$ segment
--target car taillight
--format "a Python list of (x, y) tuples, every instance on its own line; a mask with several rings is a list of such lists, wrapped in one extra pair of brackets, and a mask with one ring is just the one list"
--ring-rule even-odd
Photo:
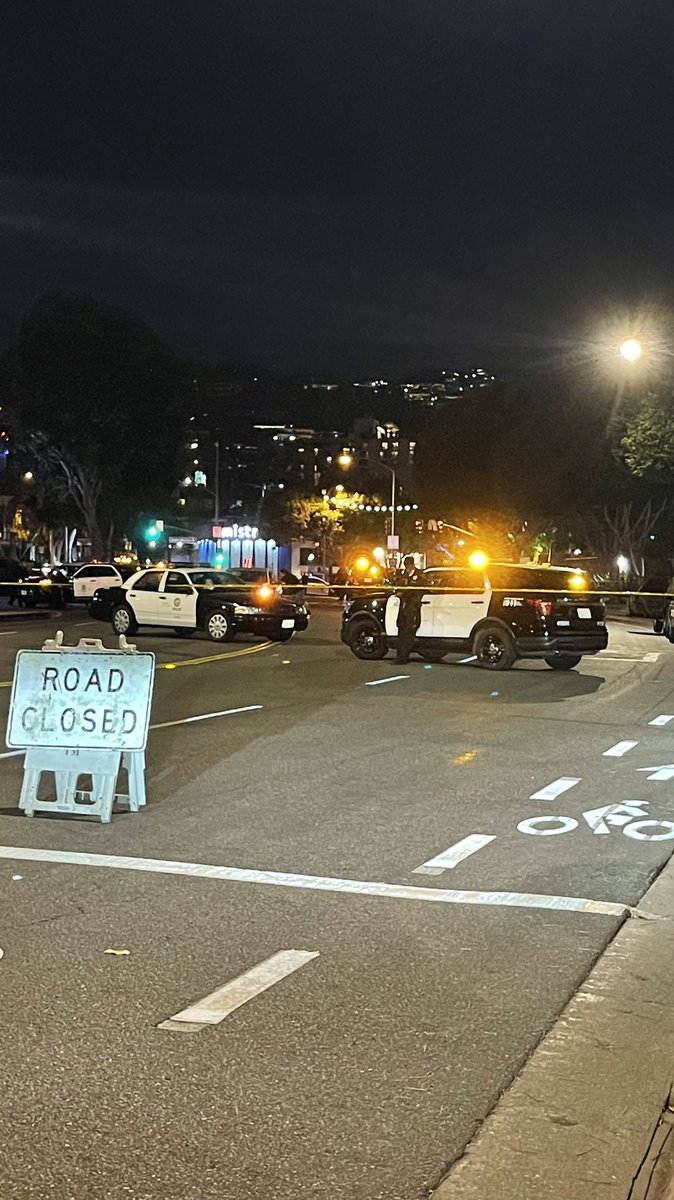
[(544, 601), (540, 599), (529, 597), (525, 599), (524, 603), (535, 610), (536, 614), (541, 617), (548, 617), (551, 615), (553, 604), (549, 601)]

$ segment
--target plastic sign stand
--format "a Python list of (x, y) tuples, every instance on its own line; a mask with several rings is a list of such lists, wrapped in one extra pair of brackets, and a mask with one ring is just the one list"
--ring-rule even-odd
[[(7, 745), (26, 749), (24, 775), (19, 806), (30, 817), (37, 811), (99, 818), (104, 823), (110, 822), (114, 803), (127, 804), (131, 812), (137, 812), (146, 803), (144, 771), (155, 663), (154, 654), (140, 653), (121, 636), (118, 650), (107, 650), (99, 639), (81, 639), (77, 646), (64, 646), (62, 631), (52, 640), (48, 640), (41, 651), (20, 651), (17, 657), (8, 722)], [(38, 794), (42, 773), (51, 771), (55, 776), (56, 800), (39, 800)], [(126, 771), (128, 784), (126, 793), (116, 791), (120, 770)], [(79, 787), (82, 776), (91, 778), (90, 790)]]

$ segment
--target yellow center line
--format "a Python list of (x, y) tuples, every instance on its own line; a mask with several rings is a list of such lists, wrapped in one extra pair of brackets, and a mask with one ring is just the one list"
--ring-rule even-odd
[[(202, 665), (217, 661), (254, 654), (267, 649), (274, 645), (270, 640), (260, 644), (238, 650), (165, 664), (157, 664), (156, 670), (171, 670), (183, 667)], [(7, 681), (0, 681), (0, 689), (12, 687), (12, 680)]]
[(238, 650), (232, 651), (169, 663), (162, 664), (158, 664), (156, 669), (173, 670), (181, 667), (203, 665), (213, 662), (253, 654), (267, 649), (275, 643), (268, 641), (263, 643)]

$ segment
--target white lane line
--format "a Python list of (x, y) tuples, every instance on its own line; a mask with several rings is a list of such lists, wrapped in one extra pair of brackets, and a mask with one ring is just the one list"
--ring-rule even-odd
[(606, 751), (603, 752), (603, 756), (610, 757), (621, 757), (634, 747), (638, 745), (637, 741), (624, 740), (617, 743)]
[(228, 1015), (253, 998), (294, 972), (319, 955), (318, 951), (291, 950), (278, 952), (202, 999), (159, 1024), (158, 1028), (179, 1031), (196, 1032), (208, 1025), (217, 1025)]
[(190, 723), (198, 722), (210, 719), (246, 712), (254, 711), (262, 709), (262, 705), (257, 704), (243, 707), (203, 714), (177, 720), (153, 724), (149, 725), (151, 730), (161, 729), (180, 725)]
[(11, 636), (17, 633), (22, 632), (18, 629), (14, 629), (10, 630), (6, 630), (0, 631), (0, 636)]
[(626, 662), (639, 663), (656, 661), (658, 656), (654, 658), (648, 655), (644, 656), (623, 656), (608, 654), (601, 650), (595, 657), (601, 661), (609, 661)]
[(662, 714), (657, 717), (649, 722), (649, 725), (654, 726), (665, 726), (674, 719), (674, 714), (670, 715), (666, 714)]
[(427, 902), (588, 912), (606, 915), (622, 916), (631, 911), (629, 905), (574, 897), (527, 893), (454, 890), (305, 875), (176, 861), (139, 858), (14, 846), (0, 846), (0, 859), (43, 862), (65, 865), (98, 867), (266, 885)]
[(554, 799), (580, 782), (581, 778), (571, 777), (561, 777), (548, 785), (532, 794), (529, 798), (533, 800), (550, 800)]
[(366, 686), (378, 686), (378, 685), (409, 678), (409, 675), (398, 675), (377, 680), (369, 681), (366, 684)]
[(24, 749), (19, 750), (14, 750), (6, 752), (0, 753), (0, 759), (4, 759), (26, 754)]
[(461, 862), (495, 839), (495, 835), (486, 835), (474, 834), (468, 836), (413, 870), (413, 873), (435, 875), (441, 874), (446, 870), (455, 868)]
[(471, 662), (473, 661), (477, 661), (477, 657), (476, 655), (472, 655), (468, 657), (460, 660), (459, 661), (459, 665), (465, 663)]
[(80, 622), (75, 625), (76, 628), (87, 627), (96, 625), (100, 625), (100, 622), (96, 621), (87, 621), (85, 622)]

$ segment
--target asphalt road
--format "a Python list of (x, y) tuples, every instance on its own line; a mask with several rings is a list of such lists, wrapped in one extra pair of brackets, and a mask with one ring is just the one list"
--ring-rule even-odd
[[(197, 638), (137, 636), (139, 646), (156, 651), (158, 668), (147, 762), (148, 806), (141, 814), (115, 813), (111, 825), (18, 813), (22, 758), (0, 758), (0, 844), (0, 898), (3, 1136), (1, 1197), (109, 1200), (267, 1200), (415, 1200), (430, 1193), (558, 1014), (674, 848), (672, 783), (647, 776), (674, 759), (674, 649), (640, 620), (612, 621), (608, 651), (564, 674), (532, 662), (495, 675), (456, 658), (440, 665), (358, 662), (338, 640), (338, 606), (316, 603), (310, 630), (281, 647), (244, 639), (223, 648)], [(159, 1026), (265, 960), (290, 949), (314, 955), (215, 1024)], [(111, 635), (75, 608), (59, 618), (4, 615), (0, 627), (0, 685), (10, 681), (15, 653), (62, 627), (67, 637)], [(430, 861), (474, 834), (473, 852), (453, 866)], [(0, 717), (5, 718), (10, 688), (1, 686)], [(53, 851), (70, 852), (74, 862), (49, 861)], [(253, 711), (208, 716), (254, 705)], [(21, 858), (21, 848), (47, 856)]]

